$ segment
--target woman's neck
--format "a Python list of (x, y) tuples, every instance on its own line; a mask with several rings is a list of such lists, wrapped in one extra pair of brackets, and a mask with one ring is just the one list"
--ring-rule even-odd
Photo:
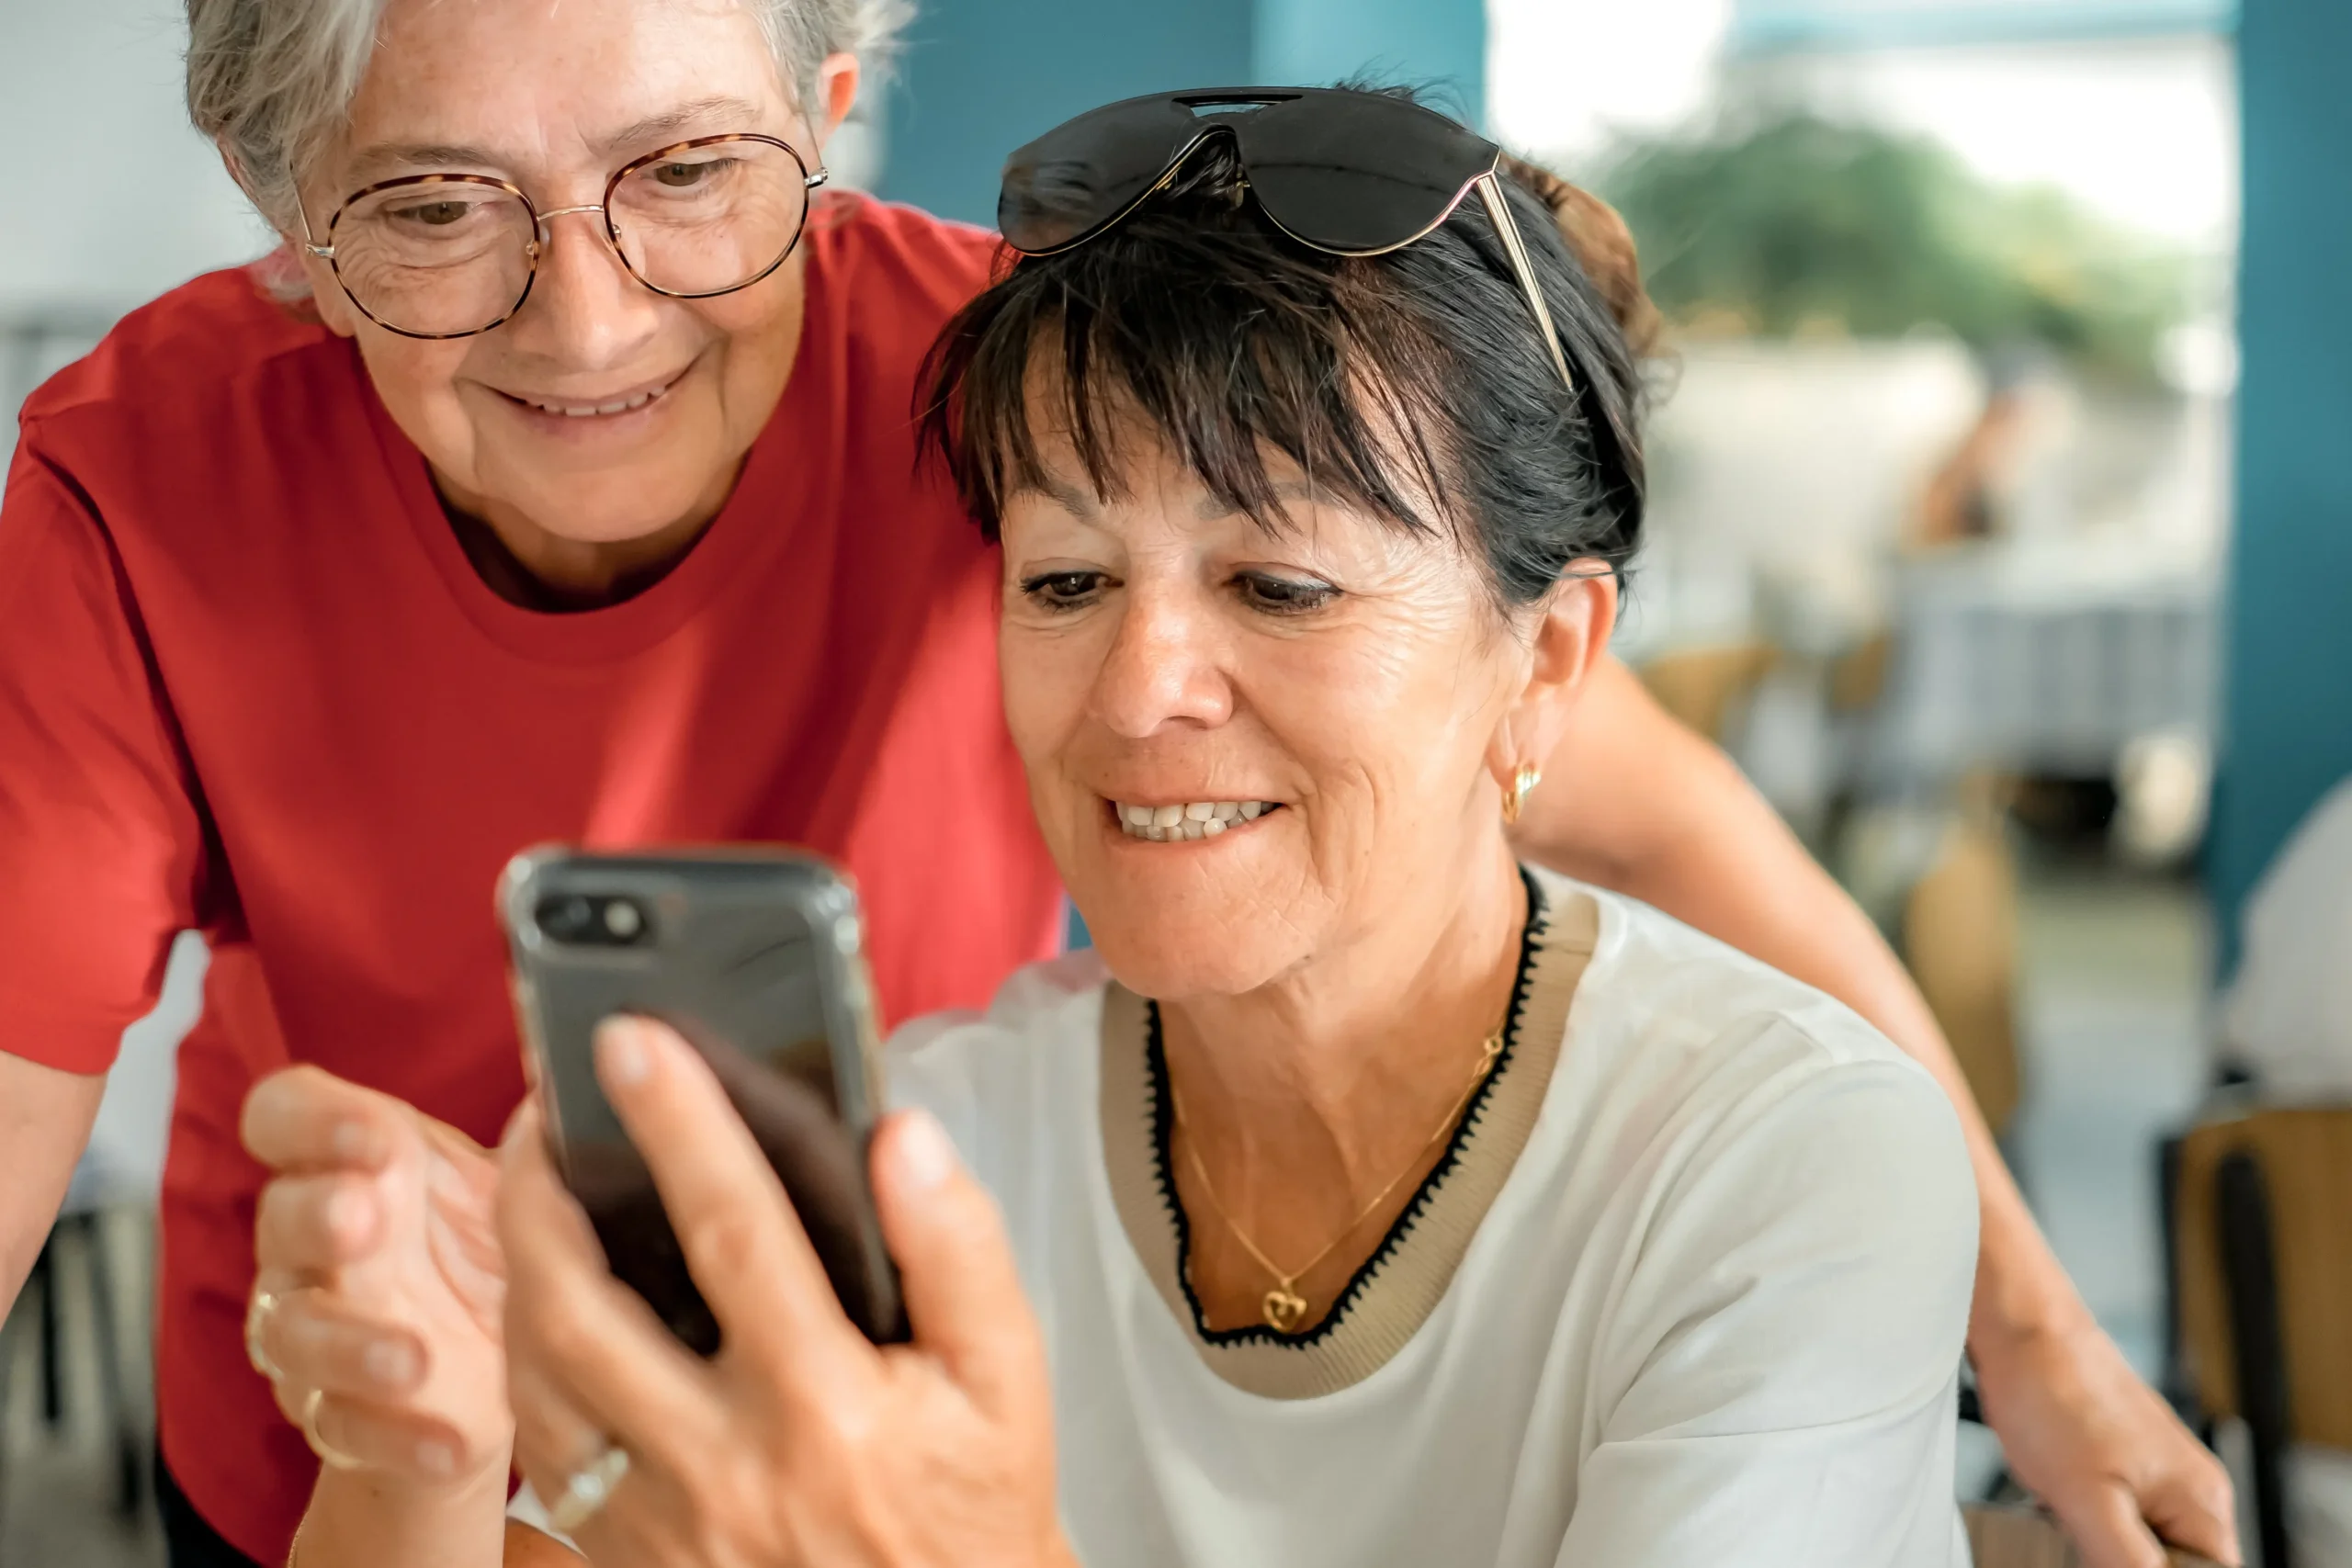
[[(1390, 921), (1371, 937), (1250, 994), (1162, 1003), (1162, 1035), (1170, 1080), (1183, 1107), (1185, 1151), (1179, 1163), (1180, 1189), (1197, 1181), (1193, 1157), (1208, 1172), (1216, 1205), (1276, 1262), (1289, 1268), (1309, 1258), (1393, 1183), (1392, 1191), (1360, 1227), (1375, 1240), (1414, 1189), (1399, 1173), (1419, 1174), (1442, 1149), (1441, 1121), (1469, 1088), (1485, 1043), (1507, 1020), (1527, 913), (1524, 886), (1500, 834), (1469, 859), (1470, 874), (1390, 908), (1429, 910), (1427, 918)], [(1203, 1247), (1196, 1256), (1196, 1289), (1206, 1283), (1197, 1264), (1231, 1254), (1213, 1237), (1219, 1220), (1190, 1190), (1184, 1195)], [(1234, 1281), (1238, 1300), (1250, 1301), (1263, 1273), (1242, 1265)], [(1367, 1247), (1341, 1246), (1333, 1258), (1350, 1273)]]
[(686, 514), (648, 534), (616, 541), (582, 541), (553, 533), (514, 509), (466, 494), (434, 470), (435, 487), (460, 546), (483, 583), (502, 598), (528, 610), (561, 613), (600, 608), (633, 598), (662, 580), (684, 559), (722, 510), (741, 471), (741, 458), (718, 478)]

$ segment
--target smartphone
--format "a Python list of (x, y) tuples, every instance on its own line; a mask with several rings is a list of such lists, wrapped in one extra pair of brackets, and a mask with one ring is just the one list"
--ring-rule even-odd
[(593, 1224), (613, 1273), (641, 1294), (684, 1344), (705, 1357), (718, 1350), (721, 1331), (693, 1280), (650, 1173), (605, 1096), (593, 1068), (592, 1036), (603, 1019), (626, 1012), (668, 1022), (709, 1063), (787, 1192), (847, 1315), (877, 1344), (908, 1337), (898, 1278), (881, 1236), (867, 1179), (867, 1142), (884, 1104), (875, 1018), (856, 898), (850, 884), (819, 857), (787, 852), (743, 849), (602, 855), (545, 846), (520, 854), (502, 875), (496, 902), (509, 942), (520, 1031), (557, 1165)]

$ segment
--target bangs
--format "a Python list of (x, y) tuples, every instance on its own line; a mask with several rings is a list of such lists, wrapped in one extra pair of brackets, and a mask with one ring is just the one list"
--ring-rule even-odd
[(1109, 502), (1130, 498), (1142, 440), (1155, 439), (1223, 506), (1273, 532), (1290, 525), (1270, 462), (1286, 457), (1315, 494), (1408, 532), (1464, 537), (1468, 520), (1446, 502), (1450, 457), (1428, 432), (1444, 430), (1449, 361), (1431, 328), (1375, 283), (1373, 260), (1331, 257), (1270, 238), (1226, 201), (1216, 213), (1147, 211), (1068, 253), (1023, 260), (951, 321), (931, 353), (922, 419), (926, 446), (944, 457), (965, 506), (992, 540), (1011, 497), (1055, 488), (1044, 455), (1067, 446), (1095, 494)]

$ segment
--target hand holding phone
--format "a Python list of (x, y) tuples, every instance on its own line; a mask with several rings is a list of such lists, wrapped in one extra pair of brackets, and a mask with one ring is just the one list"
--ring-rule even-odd
[(593, 1224), (615, 1275), (641, 1293), (684, 1344), (707, 1357), (718, 1348), (718, 1327), (693, 1281), (651, 1179), (593, 1072), (593, 1032), (607, 1016), (639, 1013), (671, 1024), (709, 1064), (778, 1176), (849, 1317), (876, 1343), (902, 1341), (908, 1333), (896, 1273), (882, 1241), (866, 1178), (866, 1144), (882, 1107), (877, 1047), (854, 891), (820, 859), (787, 852), (749, 850), (598, 855), (548, 848), (520, 855), (502, 877), (498, 904), (513, 956), (518, 1018), (558, 1168)]

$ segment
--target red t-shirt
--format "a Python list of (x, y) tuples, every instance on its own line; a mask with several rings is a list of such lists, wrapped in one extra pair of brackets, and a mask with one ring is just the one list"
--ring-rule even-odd
[(632, 601), (581, 614), (535, 614), (495, 597), (469, 567), (416, 451), (378, 401), (354, 346), (270, 302), (242, 270), (203, 276), (137, 312), (28, 402), (0, 514), (0, 1049), (82, 1073), (107, 1067), (124, 1026), (152, 1007), (173, 933), (198, 927), (214, 943), (203, 1018), (183, 1047), (164, 1193), (158, 1372), (162, 1449), (176, 1477), (216, 1529), (262, 1562), (283, 1561), (315, 1466), (241, 1348), (260, 1170), (237, 1145), (240, 1102), (258, 1076), (298, 1059), (396, 1095), (491, 1142), (524, 1087), (491, 893), (507, 858), (534, 842), (792, 841), (846, 863), (865, 900), (873, 972), (888, 1019), (983, 1001), (1005, 973), (1053, 948), (1059, 893), (1001, 717), (994, 650), (996, 562), (932, 465), (917, 466), (910, 407), (916, 365), (938, 328), (986, 279), (993, 241), (910, 210), (854, 198), (832, 204), (807, 235), (807, 323), (787, 388), (724, 511), (671, 574)]

